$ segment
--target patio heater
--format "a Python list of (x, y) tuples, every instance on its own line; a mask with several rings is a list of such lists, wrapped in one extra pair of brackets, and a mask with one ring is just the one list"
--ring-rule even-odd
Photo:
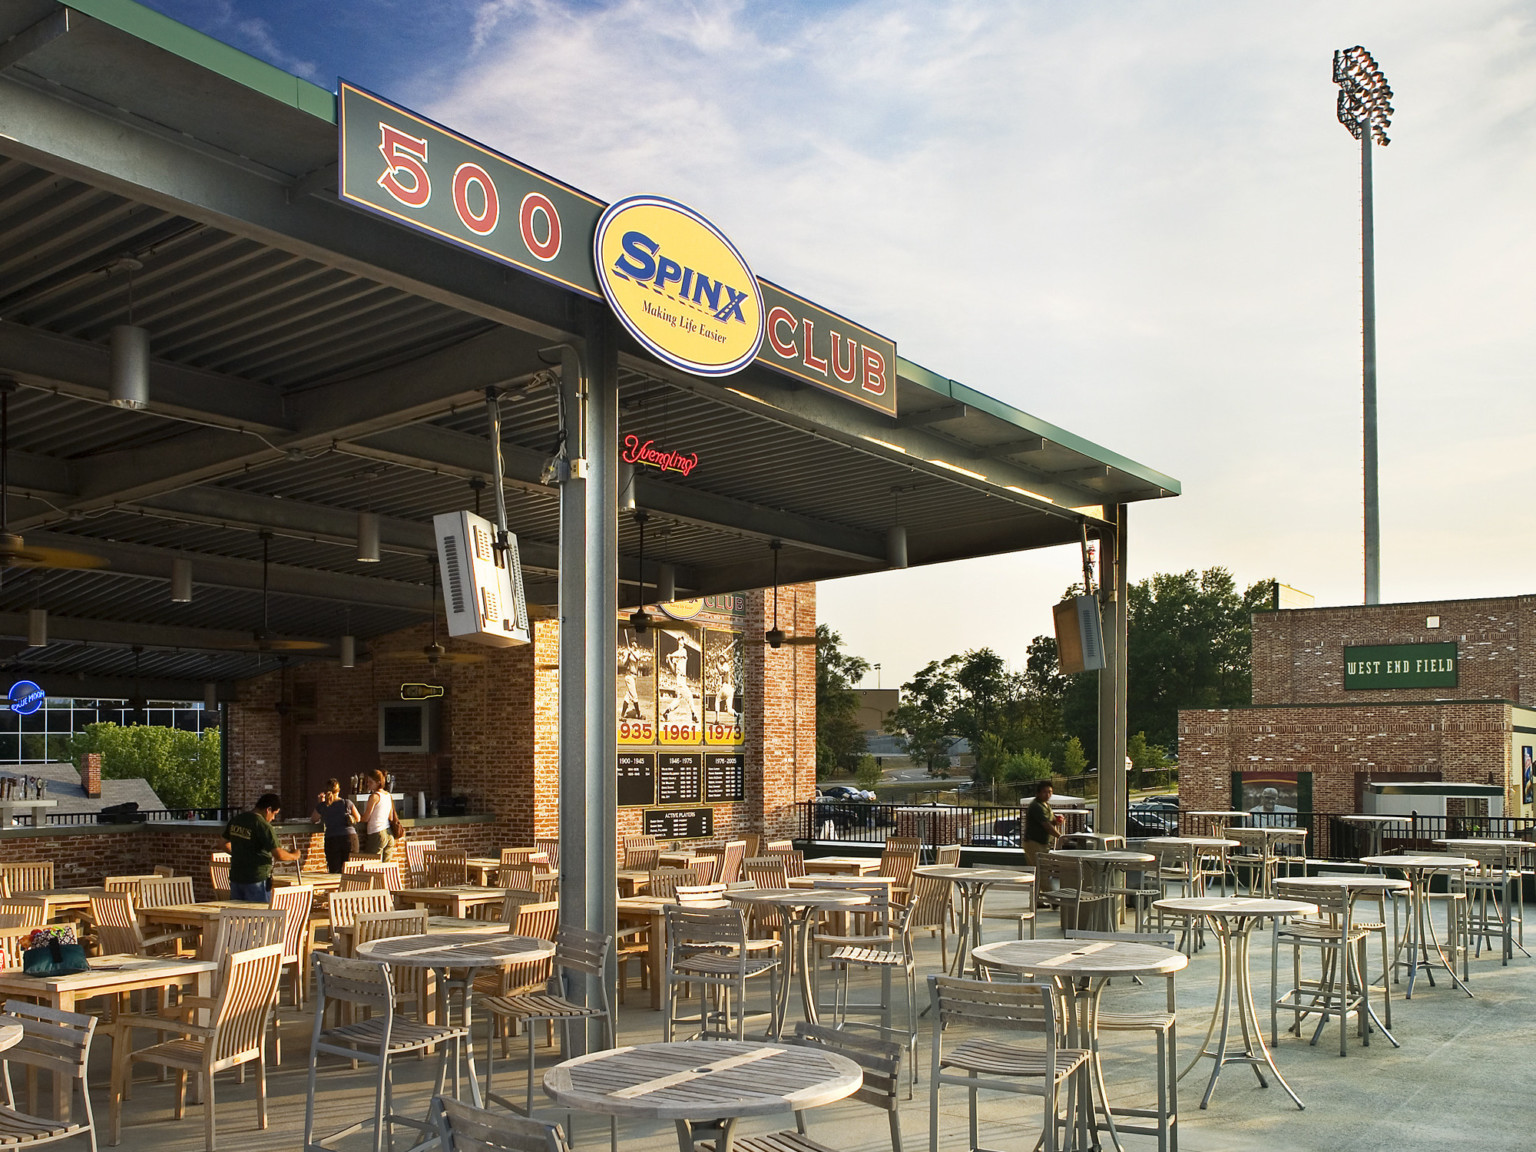
[(1362, 339), (1364, 498), (1364, 602), (1369, 605), (1380, 603), (1380, 578), (1374, 277), (1374, 239), (1372, 173), (1372, 144), (1389, 145), (1386, 129), (1390, 126), (1392, 89), (1369, 51), (1358, 45), (1334, 54), (1333, 79), (1340, 89), (1337, 104), (1337, 118), (1361, 144)]

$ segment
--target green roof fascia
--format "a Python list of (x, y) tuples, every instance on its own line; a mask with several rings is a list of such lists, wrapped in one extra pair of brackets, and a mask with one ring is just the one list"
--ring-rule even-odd
[(335, 125), (337, 119), (335, 94), (130, 0), (67, 0), (65, 6), (262, 94)]
[(1180, 495), (1183, 490), (1179, 481), (962, 384), (898, 356), (898, 375), (909, 382), (1009, 423), (1032, 435), (1037, 435), (1175, 495)]

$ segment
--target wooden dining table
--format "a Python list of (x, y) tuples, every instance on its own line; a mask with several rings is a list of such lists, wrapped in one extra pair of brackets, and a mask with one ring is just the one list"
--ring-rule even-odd
[(137, 909), (138, 919), (145, 925), (160, 927), (188, 927), (200, 931), (199, 957), (205, 959), (212, 959), (208, 954), (212, 947), (219, 915), (227, 909), (264, 909), (268, 906), (259, 903), (228, 900), (210, 901)]
[[(19, 968), (0, 970), (0, 1000), (11, 997), (34, 1001), (62, 1011), (75, 1011), (78, 1001), (142, 990), (193, 985), (196, 996), (210, 997), (217, 964), (209, 960), (173, 957), (146, 957), (118, 954), (90, 958), (91, 971), (53, 977), (28, 976)], [(54, 1116), (68, 1116), (71, 1105), (72, 1081), (67, 1076), (54, 1076)], [(118, 1144), (122, 1099), (113, 1091), (109, 1103), (108, 1144)], [(109, 1027), (105, 1032), (116, 1043), (131, 1044), (131, 1038), (118, 1036)]]
[(108, 891), (103, 887), (80, 887), (76, 888), (19, 891), (11, 893), (13, 897), (42, 900), (46, 903), (45, 918), (50, 921), (64, 912), (83, 911), (89, 912), (91, 897), (105, 895)]
[(474, 909), (493, 905), (499, 907), (504, 901), (510, 889), (475, 885), (450, 885), (450, 886), (403, 889), (395, 893), (397, 905), (408, 907), (422, 907), (430, 909), (441, 909), (443, 914), (462, 919)]
[(618, 899), (616, 906), (618, 918), (621, 924), (643, 924), (648, 927), (647, 940), (648, 947), (645, 959), (650, 994), (651, 1008), (659, 1011), (662, 1005), (665, 935), (665, 908), (678, 905), (676, 899), (648, 896), (634, 896)]

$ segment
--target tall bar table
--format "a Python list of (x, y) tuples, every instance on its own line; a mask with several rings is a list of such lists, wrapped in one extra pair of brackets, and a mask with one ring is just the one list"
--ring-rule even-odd
[[(1280, 1073), (1264, 1039), (1253, 998), (1249, 958), (1250, 939), (1255, 926), (1264, 918), (1316, 913), (1317, 906), (1299, 901), (1265, 898), (1227, 896), (1217, 897), (1172, 898), (1155, 902), (1154, 907), (1183, 915), (1206, 917), (1222, 945), (1221, 962), (1215, 1009), (1201, 1048), (1181, 1074), (1180, 1080), (1204, 1058), (1212, 1058), (1214, 1066), (1199, 1107), (1207, 1109), (1223, 1067), (1234, 1062), (1251, 1066), (1262, 1088), (1268, 1086), (1262, 1069), (1266, 1066), (1296, 1105), (1303, 1110), (1303, 1102)], [(1229, 1053), (1228, 1044), (1234, 997), (1237, 1001), (1238, 1022), (1244, 1040), (1242, 1052)]]
[(1007, 869), (964, 867), (944, 865), (931, 865), (914, 868), (914, 874), (947, 880), (960, 894), (960, 927), (951, 974), (958, 976), (963, 974), (972, 949), (981, 942), (982, 906), (987, 889), (995, 885), (1032, 885), (1036, 882), (1034, 874)]
[[(1429, 888), (1433, 875), (1439, 872), (1453, 873), (1476, 867), (1476, 862), (1463, 856), (1427, 855), (1385, 855), (1362, 858), (1361, 863), (1377, 867), (1401, 870), (1410, 882), (1409, 894), (1410, 906), (1407, 929), (1400, 943), (1398, 954), (1407, 949), (1408, 980), (1404, 998), (1411, 999), (1418, 971), (1425, 971), (1431, 986), (1435, 986), (1434, 969), (1441, 966), (1450, 975), (1454, 985), (1473, 997), (1469, 987), (1456, 974), (1453, 964), (1447, 959), (1434, 925), (1432, 911), (1429, 906)], [(1402, 961), (1394, 960), (1394, 968)]]

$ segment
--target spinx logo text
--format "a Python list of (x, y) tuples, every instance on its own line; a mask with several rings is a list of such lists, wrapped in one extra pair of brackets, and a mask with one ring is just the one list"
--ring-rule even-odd
[[(652, 286), (655, 290), (709, 310), (717, 320), (747, 323), (740, 307), (749, 294), (683, 265), (661, 253), (659, 243), (636, 229), (623, 234), (621, 241), (623, 254), (614, 261), (612, 271), (618, 276)], [(672, 292), (667, 286), (676, 284), (677, 288)]]

